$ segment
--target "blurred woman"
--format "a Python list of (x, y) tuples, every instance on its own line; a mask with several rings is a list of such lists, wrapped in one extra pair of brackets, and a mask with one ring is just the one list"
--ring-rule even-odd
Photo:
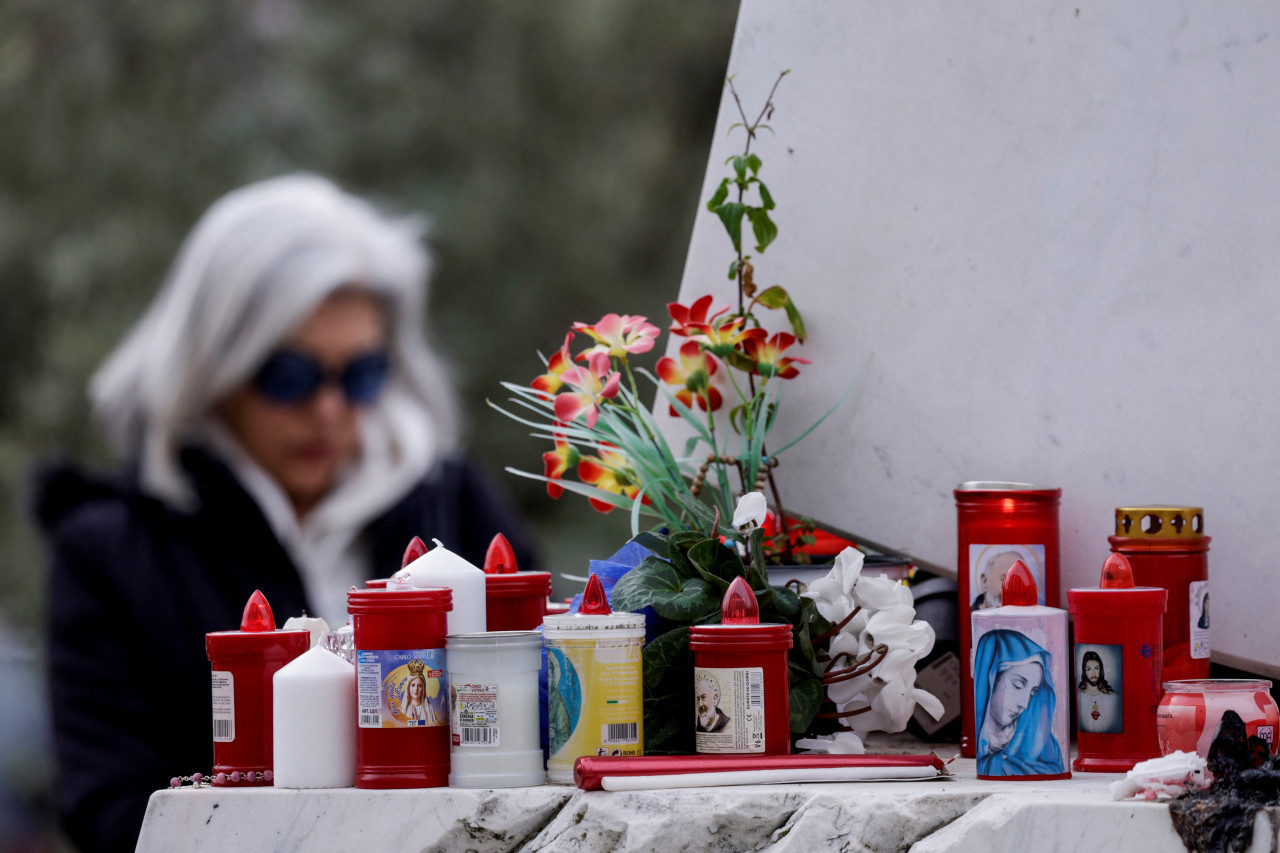
[(478, 467), (456, 453), (456, 405), (449, 377), (421, 334), (428, 264), (418, 220), (390, 218), (318, 176), (296, 175), (262, 182), (231, 192), (205, 212), (182, 247), (165, 285), (139, 323), (92, 378), (93, 406), (125, 463), (119, 475), (103, 480), (62, 465), (42, 474), (36, 508), (52, 550), (49, 656), (61, 810), (72, 839), (88, 850), (133, 850), (149, 794), (175, 776), (208, 771), (212, 761), (209, 668), (203, 634), (238, 627), (244, 605), (255, 589), (262, 589), (280, 621), (305, 610), (337, 626), (345, 623), (347, 588), (394, 573), (412, 536), (434, 537), (477, 564), (495, 533), (506, 533), (525, 569), (531, 557), (518, 520)]

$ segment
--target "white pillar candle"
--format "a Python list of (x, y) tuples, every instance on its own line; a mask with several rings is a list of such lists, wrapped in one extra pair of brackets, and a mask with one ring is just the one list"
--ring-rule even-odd
[(481, 569), (444, 547), (438, 539), (434, 539), (435, 547), (396, 574), (394, 580), (401, 583), (407, 582), (415, 587), (448, 587), (452, 592), (452, 608), (447, 617), (447, 630), (448, 634), (481, 633), (487, 631), (486, 612), (486, 591), (485, 574)]
[(307, 617), (305, 610), (301, 617), (291, 617), (284, 623), (283, 630), (308, 630), (311, 638), (310, 644), (312, 648), (320, 644), (329, 630), (329, 626), (323, 618), (317, 617)]
[(357, 707), (355, 666), (322, 647), (314, 647), (275, 673), (273, 681), (274, 786), (286, 788), (333, 788), (354, 786), (356, 764)]

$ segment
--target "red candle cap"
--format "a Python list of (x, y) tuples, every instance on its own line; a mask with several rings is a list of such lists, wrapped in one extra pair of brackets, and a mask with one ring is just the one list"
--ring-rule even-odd
[(595, 573), (591, 573), (583, 594), (582, 600), (577, 615), (609, 615), (613, 612), (609, 603), (602, 584)]
[(730, 584), (722, 601), (721, 616), (721, 623), (727, 625), (759, 625), (759, 612), (758, 603), (753, 591), (750, 586), (743, 577), (739, 576)]
[(486, 574), (509, 574), (518, 572), (517, 563), (513, 549), (509, 542), (502, 533), (498, 533), (493, 538), (486, 553), (483, 569)]
[(1002, 605), (1033, 606), (1038, 604), (1038, 592), (1034, 576), (1022, 560), (1016, 560), (1008, 571), (1004, 579), (1002, 587)]
[(1113, 553), (1104, 562), (1099, 586), (1104, 589), (1133, 589), (1135, 585), (1131, 563), (1123, 554)]
[(402, 568), (406, 567), (413, 562), (425, 555), (428, 549), (420, 537), (415, 536), (407, 546), (402, 558)]
[(240, 628), (242, 632), (260, 633), (274, 631), (276, 627), (272, 610), (267, 600), (261, 591), (256, 590), (249, 599), (244, 609)]

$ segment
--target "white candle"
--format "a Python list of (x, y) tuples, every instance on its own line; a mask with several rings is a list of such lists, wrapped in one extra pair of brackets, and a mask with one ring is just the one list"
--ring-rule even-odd
[(396, 574), (394, 580), (401, 583), (407, 582), (415, 587), (448, 587), (452, 592), (452, 608), (447, 617), (447, 630), (448, 634), (479, 633), (487, 631), (485, 574), (481, 569), (444, 547), (438, 539), (434, 539), (435, 547)]
[(541, 662), (541, 638), (537, 631), (512, 632), (448, 636), (447, 653), (450, 672), (450, 709), (453, 740), (449, 781), (450, 787), (487, 788), (544, 785), (546, 778), (540, 740), (538, 675)]
[(319, 645), (329, 631), (329, 626), (323, 618), (317, 617), (308, 617), (304, 611), (301, 617), (291, 617), (284, 623), (283, 630), (306, 630), (310, 632), (311, 639), (310, 644), (312, 648)]
[(274, 786), (286, 788), (333, 788), (354, 786), (356, 763), (356, 678), (354, 665), (322, 647), (314, 647), (275, 673), (273, 680), (274, 707), (273, 718)]

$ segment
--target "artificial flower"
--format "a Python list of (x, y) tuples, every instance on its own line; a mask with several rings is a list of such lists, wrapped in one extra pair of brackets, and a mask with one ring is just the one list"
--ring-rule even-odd
[(797, 357), (782, 357), (781, 353), (797, 341), (795, 336), (785, 332), (779, 332), (766, 340), (760, 335), (743, 341), (743, 351), (748, 358), (755, 363), (755, 372), (764, 377), (776, 377), (790, 380), (799, 374), (797, 364), (810, 364), (809, 360)]
[(865, 747), (860, 736), (855, 731), (841, 731), (830, 735), (821, 735), (810, 738), (804, 738), (796, 740), (796, 746), (804, 750), (820, 753), (833, 754), (865, 754)]
[(670, 329), (673, 334), (685, 337), (703, 334), (705, 327), (730, 309), (728, 305), (707, 316), (713, 301), (713, 296), (707, 294), (695, 301), (692, 305), (687, 307), (677, 302), (668, 303), (667, 309), (674, 322)]
[[(708, 411), (717, 411), (722, 403), (722, 396), (719, 390), (710, 384), (710, 378), (719, 369), (716, 360), (706, 355), (697, 341), (687, 341), (679, 349), (679, 361), (670, 357), (664, 357), (657, 362), (655, 372), (665, 383), (683, 386), (673, 395), (688, 408), (693, 408), (695, 399), (699, 407)], [(674, 417), (679, 416), (674, 406), (669, 406), (670, 414)]]
[(564, 372), (572, 367), (574, 363), (568, 347), (574, 335), (570, 332), (566, 336), (561, 348), (547, 360), (547, 372), (537, 377), (530, 383), (533, 388), (548, 396), (556, 394), (562, 388)]
[(746, 346), (748, 341), (767, 339), (767, 331), (757, 327), (744, 329), (745, 317), (734, 317), (718, 323), (709, 323), (699, 326), (699, 332), (690, 338), (705, 344), (707, 350), (717, 356), (724, 358), (741, 346)]
[[(626, 457), (612, 448), (602, 445), (599, 449), (600, 457), (582, 457), (578, 464), (578, 476), (584, 482), (606, 491), (634, 499), (639, 491), (634, 472), (627, 463)], [(590, 504), (599, 511), (605, 513), (612, 511), (615, 507), (611, 504), (594, 498), (589, 498)]]
[(739, 529), (751, 527), (758, 527), (762, 525), (767, 511), (766, 499), (763, 493), (759, 491), (752, 491), (743, 495), (737, 502), (732, 522), (733, 527)]
[(554, 441), (555, 450), (544, 452), (542, 456), (544, 463), (544, 474), (547, 479), (547, 492), (553, 498), (558, 498), (563, 494), (564, 488), (556, 482), (573, 466), (578, 465), (580, 454), (577, 448), (567, 442), (561, 436), (557, 435)]
[(554, 401), (554, 412), (557, 419), (565, 423), (571, 422), (585, 413), (587, 428), (593, 428), (598, 418), (598, 407), (601, 401), (617, 396), (621, 375), (617, 372), (610, 372), (611, 365), (608, 355), (602, 351), (591, 354), (586, 366), (577, 365), (564, 371), (560, 377), (563, 383), (577, 390), (557, 394)]
[(589, 325), (579, 322), (574, 323), (573, 329), (587, 334), (597, 342), (595, 346), (581, 354), (578, 358), (587, 358), (593, 354), (602, 352), (611, 357), (626, 359), (628, 354), (641, 354), (651, 350), (660, 331), (659, 327), (647, 322), (647, 317), (609, 313), (594, 325)]

